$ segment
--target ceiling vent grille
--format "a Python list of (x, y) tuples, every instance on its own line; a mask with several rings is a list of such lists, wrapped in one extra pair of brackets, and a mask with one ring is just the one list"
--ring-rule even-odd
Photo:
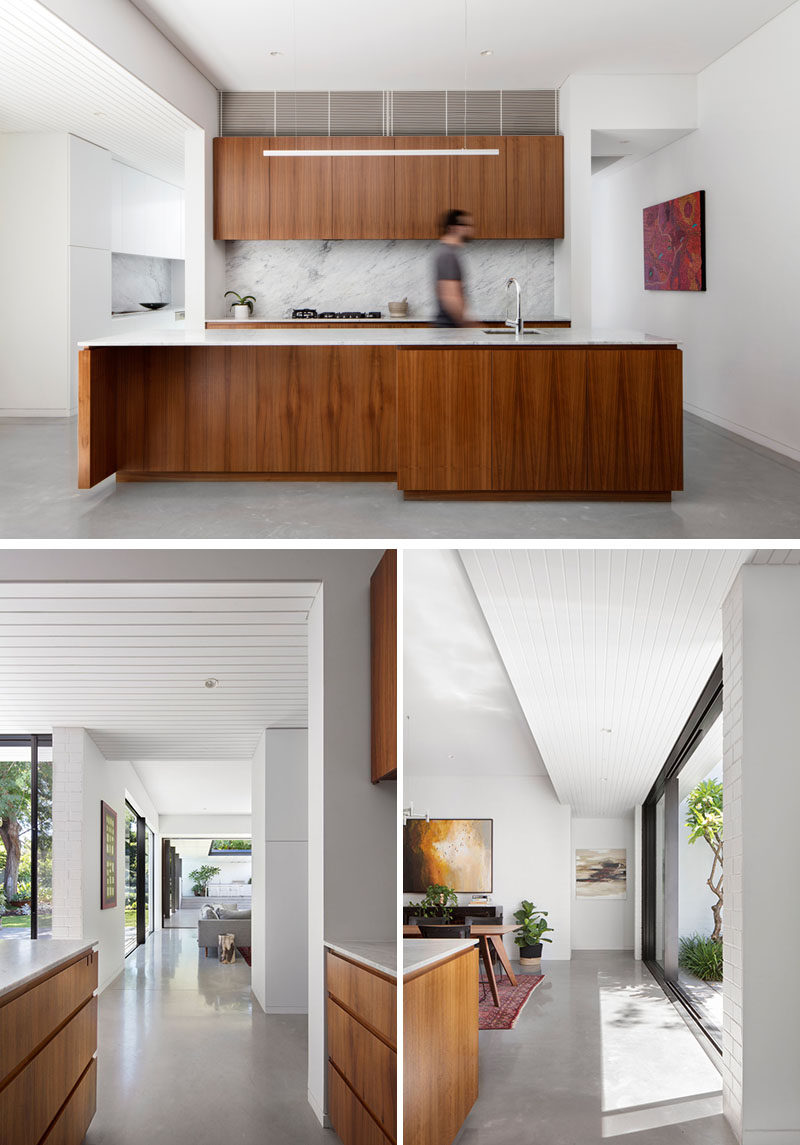
[(219, 130), (221, 135), (333, 136), (490, 135), (553, 135), (559, 132), (558, 90), (467, 91), (465, 124), (465, 91), (379, 91), (221, 92), (219, 99)]

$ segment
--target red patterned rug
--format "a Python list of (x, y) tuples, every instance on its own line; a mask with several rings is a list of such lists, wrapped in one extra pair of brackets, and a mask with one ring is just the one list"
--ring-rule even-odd
[(251, 946), (238, 946), (236, 949), (242, 956), (247, 965), (251, 966)]
[[(512, 986), (505, 976), (498, 982), (499, 1008), (494, 1005), (488, 984), (481, 983), (480, 990), (481, 997), (479, 1001), (479, 1030), (507, 1030), (513, 1028), (522, 1010), (533, 991), (543, 979), (544, 975), (519, 975), (517, 981), (517, 986)], [(483, 997), (484, 984), (486, 992)]]

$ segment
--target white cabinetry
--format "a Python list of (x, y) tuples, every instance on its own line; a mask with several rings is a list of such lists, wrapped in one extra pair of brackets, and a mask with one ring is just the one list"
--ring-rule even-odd
[(112, 162), (112, 250), (116, 252), (176, 259), (184, 259), (183, 218), (183, 190), (119, 162)]

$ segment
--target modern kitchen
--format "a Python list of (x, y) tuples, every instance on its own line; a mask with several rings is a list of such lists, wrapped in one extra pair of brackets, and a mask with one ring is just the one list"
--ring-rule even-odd
[[(158, 0), (114, 0), (116, 36), (93, 21), (89, 5), (32, 3), (27, 21), (5, 0), (0, 15), (17, 71), (27, 63), (37, 100), (23, 112), (12, 72), (0, 90), (3, 226), (13, 268), (4, 285), (6, 359), (0, 383), (0, 433), (8, 459), (5, 535), (366, 536), (666, 536), (794, 534), (798, 516), (800, 421), (784, 316), (774, 275), (731, 275), (732, 171), (712, 163), (735, 107), (733, 76), (756, 75), (774, 41), (792, 39), (798, 5), (745, 3), (727, 19), (705, 22), (692, 43), (654, 36), (654, 20), (620, 3), (630, 38), (575, 36), (565, 18), (549, 16), (546, 37), (516, 3), (498, 24), (476, 0), (448, 1), (434, 17), (416, 3), (393, 28), (358, 4), (337, 17), (312, 4), (217, 28), (209, 2), (187, 11)], [(452, 323), (436, 322), (440, 293), (435, 273), (448, 210), (468, 215), (472, 232), (458, 249), (464, 309)], [(735, 314), (744, 292), (767, 325), (756, 357)], [(51, 338), (37, 338), (39, 312), (26, 300), (44, 280), (54, 309)], [(764, 133), (757, 138), (763, 178), (780, 158)], [(768, 234), (761, 253), (764, 269), (780, 262), (780, 247)], [(48, 221), (34, 244), (25, 235), (36, 219)]]

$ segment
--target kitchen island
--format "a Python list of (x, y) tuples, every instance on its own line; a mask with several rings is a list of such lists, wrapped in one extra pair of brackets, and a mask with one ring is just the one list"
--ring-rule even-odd
[(395, 481), (406, 498), (670, 500), (672, 490), (682, 490), (682, 354), (676, 342), (630, 331), (532, 328), (519, 338), (510, 329), (393, 329), (375, 328), (158, 331), (105, 338), (81, 344), (79, 396), (79, 488), (89, 488), (115, 473), (118, 481), (191, 480)]

